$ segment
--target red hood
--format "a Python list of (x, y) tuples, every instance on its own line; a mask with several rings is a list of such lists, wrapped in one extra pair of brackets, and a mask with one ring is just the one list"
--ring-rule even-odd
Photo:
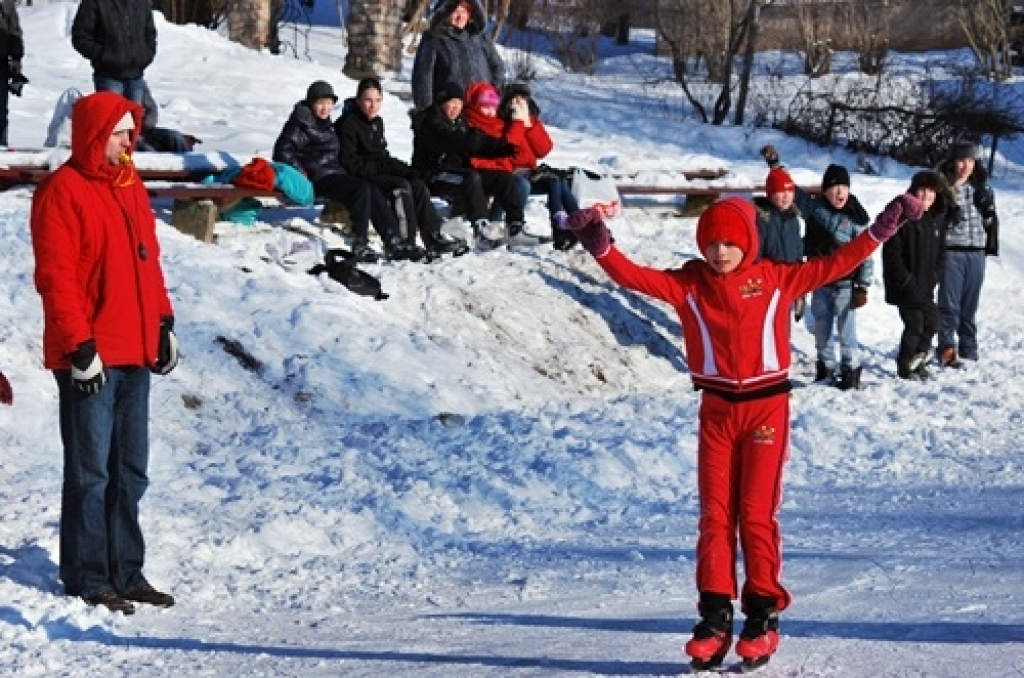
[[(112, 165), (106, 159), (106, 146), (115, 126), (127, 112), (131, 112), (136, 127), (130, 134), (133, 146), (142, 124), (143, 110), (139, 105), (114, 92), (100, 91), (79, 99), (75, 104), (72, 112), (71, 157), (69, 161), (87, 178), (116, 180), (123, 174), (124, 166)], [(130, 164), (130, 149), (128, 159), (126, 164)]]

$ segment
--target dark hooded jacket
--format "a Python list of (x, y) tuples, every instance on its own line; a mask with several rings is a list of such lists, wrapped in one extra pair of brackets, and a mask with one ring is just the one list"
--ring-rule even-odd
[(0, 70), (7, 72), (7, 59), (18, 61), (24, 57), (24, 47), (23, 36), (16, 7), (14, 0), (1, 0), (0, 5)]
[(440, 107), (436, 103), (424, 110), (414, 113), (412, 120), (412, 128), (414, 132), (412, 166), (426, 177), (445, 171), (471, 169), (470, 157), (508, 157), (514, 152), (515, 147), (504, 141), (487, 135), (469, 127), (463, 115), (451, 121)]
[[(480, 0), (442, 0), (430, 19), (430, 26), (423, 34), (415, 57), (412, 74), (412, 89), (414, 104), (419, 111), (432, 105), (435, 93), (447, 83), (455, 83), (463, 92), (471, 83), (480, 81), (491, 83), (500, 89), (505, 81), (504, 64), (492, 41), (484, 32), (486, 25), (486, 16)], [(448, 19), (462, 1), (468, 2), (471, 8), (470, 21), (462, 31), (448, 24)]]
[(417, 178), (417, 173), (406, 163), (390, 155), (386, 144), (384, 120), (379, 116), (370, 121), (363, 113), (353, 97), (345, 101), (342, 114), (333, 125), (340, 143), (340, 159), (342, 164), (350, 174), (370, 180), (380, 176), (387, 176), (408, 179)]
[[(986, 254), (990, 256), (998, 256), (999, 250), (998, 232), (999, 228), (999, 221), (994, 198), (994, 193), (988, 182), (988, 174), (980, 161), (976, 161), (974, 170), (968, 180), (973, 190), (973, 199), (974, 205), (981, 217), (985, 233), (984, 240), (984, 249)], [(944, 176), (952, 190), (956, 179), (955, 160), (951, 158), (945, 161), (940, 165), (939, 170)], [(950, 226), (950, 230), (955, 229), (960, 220), (955, 217)], [(973, 247), (958, 247), (951, 244), (950, 249), (980, 249)]]
[(150, 0), (82, 0), (74, 19), (72, 27), (72, 43), (75, 49), (91, 63), (95, 75), (121, 80), (132, 80), (142, 78), (145, 70), (155, 58), (157, 47), (156, 41), (157, 37)]
[(801, 235), (799, 212), (795, 204), (784, 212), (780, 211), (767, 197), (758, 196), (753, 201), (757, 214), (757, 226), (760, 244), (759, 258), (788, 263), (798, 262), (804, 259), (804, 245)]
[[(851, 192), (846, 203), (841, 210), (835, 209), (824, 196), (816, 196), (806, 193), (798, 185), (795, 189), (795, 202), (805, 220), (804, 253), (807, 258), (826, 256), (854, 238), (867, 228), (870, 218), (857, 198)], [(873, 270), (873, 261), (868, 259), (850, 275), (832, 284), (844, 286), (854, 285), (865, 288), (870, 288)]]
[(304, 100), (295, 104), (292, 112), (282, 129), (275, 143), (273, 151), (273, 160), (286, 163), (302, 171), (314, 183), (324, 177), (334, 174), (347, 174), (339, 159), (340, 145), (338, 137), (330, 119), (321, 119), (316, 116), (308, 103)]
[(907, 221), (896, 234), (882, 246), (882, 260), (886, 302), (895, 306), (922, 305), (932, 302), (942, 266), (945, 234), (949, 221), (955, 217), (956, 208), (943, 178), (938, 172), (920, 172), (916, 177), (910, 192), (919, 186), (929, 188), (936, 192), (936, 199), (928, 211), (915, 221)]
[(157, 360), (161, 321), (173, 314), (162, 271), (155, 219), (146, 189), (130, 158), (115, 166), (106, 159), (106, 148), (114, 127), (130, 111), (137, 131), (141, 127), (142, 109), (114, 92), (101, 91), (80, 99), (73, 108), (71, 158), (39, 185), (33, 197), (30, 223), (35, 261), (34, 281), (43, 303), (44, 329), (44, 364), (47, 369), (70, 369), (69, 355), (82, 343), (92, 338), (104, 363), (111, 366), (153, 366)]

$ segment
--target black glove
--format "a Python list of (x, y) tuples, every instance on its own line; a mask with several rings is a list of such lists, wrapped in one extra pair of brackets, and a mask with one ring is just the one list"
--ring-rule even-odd
[(75, 389), (87, 395), (97, 394), (106, 382), (106, 376), (103, 363), (97, 352), (96, 345), (92, 338), (81, 343), (73, 353), (69, 356), (72, 364), (71, 374), (72, 384)]
[(780, 161), (778, 152), (773, 145), (769, 144), (761, 148), (760, 153), (770, 167), (774, 167), (778, 166)]
[(517, 150), (515, 145), (503, 139), (498, 138), (488, 137), (481, 141), (480, 145), (479, 156), (489, 158), (501, 158), (510, 157), (514, 155)]
[(8, 62), (8, 72), (10, 76), (21, 74), (22, 70), (21, 60), (19, 59), (10, 58)]
[(866, 305), (868, 300), (868, 290), (863, 287), (855, 287), (852, 293), (851, 300), (851, 309), (858, 309)]
[(178, 344), (175, 333), (173, 331), (174, 320), (173, 316), (168, 316), (161, 319), (160, 330), (160, 337), (157, 360), (150, 370), (157, 375), (165, 375), (169, 373), (176, 367), (178, 360)]

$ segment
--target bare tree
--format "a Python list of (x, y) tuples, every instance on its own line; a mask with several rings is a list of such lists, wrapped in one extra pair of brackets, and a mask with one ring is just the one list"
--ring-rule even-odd
[(967, 38), (977, 63), (981, 70), (995, 80), (1005, 80), (1013, 76), (1008, 30), (1013, 8), (1013, 0), (959, 0), (954, 10), (958, 22)]
[(797, 3), (794, 8), (798, 30), (803, 44), (804, 64), (804, 73), (815, 79), (831, 72), (831, 64), (833, 52), (832, 37), (837, 21), (837, 12), (835, 3)]
[(853, 0), (840, 9), (841, 23), (848, 27), (843, 43), (848, 43), (857, 54), (860, 71), (868, 75), (876, 75), (884, 71), (889, 49), (890, 13), (889, 0)]
[(226, 0), (153, 0), (153, 8), (162, 12), (167, 21), (181, 25), (192, 23), (209, 28), (215, 28), (221, 24), (225, 18)]
[(405, 10), (405, 0), (351, 0), (349, 18), (349, 46), (343, 71), (345, 75), (353, 79), (358, 79), (369, 76), (379, 77), (389, 71), (399, 71), (401, 67), (402, 17)]
[(655, 7), (655, 21), (658, 37), (669, 50), (676, 82), (680, 85), (686, 98), (702, 121), (723, 124), (732, 106), (733, 70), (736, 56), (746, 40), (750, 0), (657, 0)]

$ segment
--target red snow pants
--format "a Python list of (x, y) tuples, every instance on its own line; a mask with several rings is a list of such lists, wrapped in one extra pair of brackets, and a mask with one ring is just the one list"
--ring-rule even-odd
[(788, 455), (790, 432), (790, 399), (788, 393), (742, 402), (730, 402), (715, 394), (704, 391), (699, 413), (698, 480), (700, 511), (696, 577), (698, 591), (725, 594), (737, 599), (737, 535), (743, 552), (746, 580), (741, 594), (775, 597), (777, 610), (781, 611), (789, 605), (791, 597), (781, 583), (781, 531), (776, 517), (781, 500), (783, 468)]

